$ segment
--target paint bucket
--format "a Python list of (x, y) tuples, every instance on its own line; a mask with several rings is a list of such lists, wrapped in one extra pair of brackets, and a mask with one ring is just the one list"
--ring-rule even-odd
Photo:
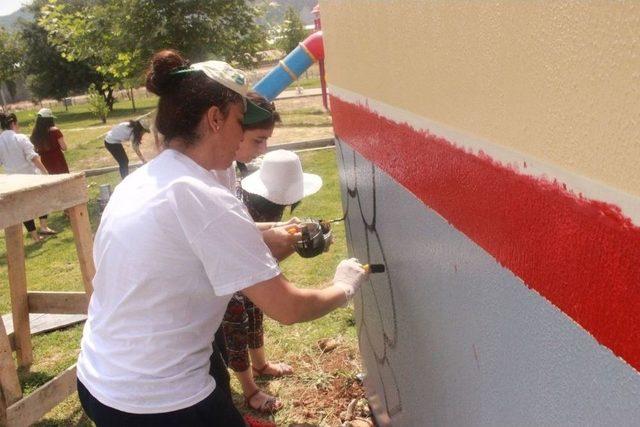
[(302, 239), (296, 245), (296, 251), (301, 257), (308, 258), (314, 257), (328, 250), (332, 242), (332, 234), (329, 222), (322, 222), (315, 220), (309, 219), (302, 221), (302, 231), (301, 229)]
[(111, 193), (111, 189), (110, 184), (102, 184), (99, 188), (98, 203), (99, 207), (99, 211), (101, 214), (104, 210), (110, 198)]

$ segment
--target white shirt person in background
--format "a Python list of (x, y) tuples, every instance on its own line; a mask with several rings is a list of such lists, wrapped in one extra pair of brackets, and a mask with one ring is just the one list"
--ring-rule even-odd
[[(39, 156), (35, 151), (34, 146), (26, 135), (18, 133), (19, 129), (19, 125), (16, 115), (12, 113), (8, 114), (0, 113), (0, 126), (2, 130), (0, 134), (0, 164), (4, 167), (6, 174), (48, 174), (48, 173)], [(44, 239), (40, 234), (47, 235), (56, 234), (56, 232), (48, 227), (47, 222), (47, 214), (39, 217), (40, 223), (39, 233), (36, 229), (34, 220), (25, 221), (24, 224), (32, 239), (37, 242)]]
[(140, 146), (143, 134), (149, 131), (139, 120), (132, 120), (117, 124), (106, 134), (104, 144), (106, 148), (118, 163), (120, 175), (124, 179), (129, 173), (129, 159), (122, 144), (127, 141), (131, 141), (133, 149), (143, 164), (147, 162), (140, 150)]

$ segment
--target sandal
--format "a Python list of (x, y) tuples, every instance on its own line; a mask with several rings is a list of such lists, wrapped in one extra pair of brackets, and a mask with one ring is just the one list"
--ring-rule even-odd
[[(275, 396), (270, 396), (258, 388), (256, 391), (249, 396), (245, 398), (245, 405), (249, 408), (257, 412), (265, 414), (271, 414), (277, 411), (282, 408), (283, 404)], [(267, 397), (259, 406), (255, 406), (251, 405), (251, 400), (255, 397), (262, 392)]]
[[(253, 366), (252, 367), (254, 377), (266, 376), (277, 377), (292, 375), (293, 371), (292, 367), (286, 364), (281, 362), (277, 363), (266, 362), (262, 368), (257, 368)], [(276, 371), (274, 373), (266, 373), (265, 371), (270, 368)]]
[(40, 229), (38, 232), (39, 234), (44, 235), (54, 235), (58, 234), (58, 232), (49, 228), (45, 229)]

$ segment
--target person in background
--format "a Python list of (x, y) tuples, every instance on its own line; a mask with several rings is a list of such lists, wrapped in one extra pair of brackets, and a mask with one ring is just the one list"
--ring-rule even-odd
[[(166, 50), (154, 54), (147, 76), (147, 89), (160, 96), (156, 124), (165, 138), (165, 150), (117, 186), (104, 212), (94, 242), (96, 270), (77, 367), (79, 399), (85, 412), (99, 426), (209, 426), (246, 427), (243, 418), (209, 373), (212, 336), (221, 323), (228, 302), (235, 292), (242, 291), (271, 318), (286, 324), (316, 319), (348, 303), (368, 277), (368, 271), (355, 259), (340, 261), (331, 285), (321, 289), (299, 289), (284, 277), (264, 238), (240, 201), (209, 171), (226, 169), (231, 166), (244, 133), (243, 126), (263, 120), (271, 114), (246, 99), (247, 83), (245, 74), (220, 61), (191, 64), (175, 51)], [(284, 235), (290, 234), (285, 227), (275, 227)]]
[(38, 111), (34, 127), (30, 137), (31, 141), (35, 147), (36, 152), (40, 155), (41, 160), (49, 174), (58, 174), (69, 173), (69, 169), (63, 152), (67, 149), (63, 134), (55, 125), (54, 121), (55, 117), (50, 109), (43, 108)]
[(117, 162), (119, 166), (119, 170), (121, 178), (125, 178), (129, 173), (129, 159), (122, 144), (126, 141), (131, 141), (133, 149), (143, 164), (147, 162), (140, 150), (140, 146), (143, 134), (148, 131), (139, 120), (131, 120), (117, 124), (106, 134), (104, 143), (105, 147), (111, 154)]
[[(48, 174), (47, 170), (43, 164), (39, 155), (35, 152), (34, 147), (26, 135), (17, 133), (20, 129), (16, 115), (12, 113), (8, 114), (0, 113), (0, 127), (2, 131), (0, 134), (0, 164), (4, 167), (6, 174)], [(42, 241), (44, 238), (39, 234), (47, 235), (57, 234), (47, 226), (47, 215), (44, 215), (39, 218), (40, 226), (40, 234), (36, 229), (35, 220), (30, 220), (23, 223), (25, 227), (34, 241)]]

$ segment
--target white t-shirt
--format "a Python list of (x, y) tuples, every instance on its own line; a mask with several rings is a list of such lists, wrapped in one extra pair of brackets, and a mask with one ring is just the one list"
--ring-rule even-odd
[(220, 324), (230, 297), (235, 292), (278, 275), (280, 271), (260, 233), (241, 202), (208, 171), (177, 151), (167, 149), (153, 160), (130, 175), (117, 186), (105, 210), (94, 243), (95, 274), (87, 322), (85, 326), (77, 368), (78, 377), (94, 397), (106, 405), (129, 413), (162, 413), (182, 409), (200, 402), (214, 390), (215, 382), (209, 374), (209, 360), (214, 333)]
[(40, 172), (31, 161), (38, 156), (31, 141), (26, 135), (17, 133), (12, 130), (4, 130), (0, 135), (0, 165), (4, 166), (5, 170), (7, 174), (36, 174)]
[(236, 184), (235, 161), (228, 169), (222, 170), (213, 170), (211, 171), (215, 176), (218, 181), (227, 188), (233, 193), (235, 194), (237, 185)]
[(131, 139), (133, 131), (128, 122), (122, 122), (115, 126), (106, 134), (105, 139), (106, 142), (112, 144), (122, 144), (122, 142), (126, 141)]

